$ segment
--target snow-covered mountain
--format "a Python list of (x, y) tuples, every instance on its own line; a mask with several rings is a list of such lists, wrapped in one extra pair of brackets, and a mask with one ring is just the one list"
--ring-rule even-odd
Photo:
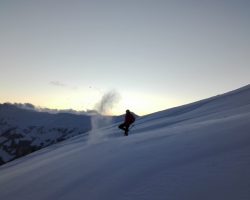
[(80, 135), (38, 151), (24, 157), (0, 166), (0, 195), (2, 199), (15, 200), (23, 199), (28, 200), (52, 200), (56, 199), (65, 200), (76, 200), (80, 199), (97, 200), (153, 200), (163, 200), (167, 199), (176, 200), (181, 200), (185, 199), (192, 200), (200, 199), (205, 200), (250, 200), (250, 85), (244, 87), (234, 91), (190, 104), (170, 109), (139, 118), (128, 137), (124, 137), (121, 131), (117, 130), (117, 124), (90, 131), (88, 135)]
[[(79, 115), (67, 113), (61, 113), (53, 114), (46, 112), (38, 112), (35, 110), (30, 109), (30, 110), (20, 108), (20, 106), (6, 103), (4, 104), (0, 104), (0, 165), (17, 158), (42, 148), (80, 134), (87, 134), (87, 131), (91, 130), (92, 127), (91, 120), (94, 115)], [(122, 119), (120, 117), (112, 117), (111, 122), (115, 122)], [(106, 119), (110, 117), (108, 117), (102, 117)], [(99, 126), (106, 124), (104, 123)]]

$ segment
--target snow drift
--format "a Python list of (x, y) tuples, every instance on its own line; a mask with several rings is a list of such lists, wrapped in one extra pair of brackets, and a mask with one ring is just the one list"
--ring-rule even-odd
[(93, 200), (121, 200), (126, 199), (133, 200), (162, 200), (169, 199), (174, 200), (187, 199), (220, 200), (224, 199), (231, 200), (250, 200), (250, 85), (237, 90), (221, 95), (190, 104), (156, 113), (137, 119), (135, 127), (131, 131), (129, 137), (124, 137), (115, 125), (99, 129), (103, 136), (99, 143), (88, 144), (88, 137), (81, 135), (39, 151), (0, 167), (0, 195), (2, 199), (15, 200), (20, 199), (55, 200), (53, 199), (68, 200), (88, 199)]

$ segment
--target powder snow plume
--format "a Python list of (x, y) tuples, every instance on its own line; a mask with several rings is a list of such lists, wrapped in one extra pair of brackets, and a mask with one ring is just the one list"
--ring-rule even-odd
[(119, 102), (121, 97), (119, 93), (114, 90), (112, 90), (108, 92), (103, 95), (101, 101), (96, 104), (96, 109), (100, 114), (105, 115), (109, 115), (111, 112), (113, 107)]
[(91, 118), (91, 122), (92, 130), (89, 135), (89, 138), (88, 143), (93, 144), (93, 143), (97, 143), (102, 140), (105, 136), (103, 135), (101, 130), (97, 130), (100, 129), (102, 127), (110, 125), (112, 122), (112, 117), (106, 116), (109, 115), (110, 115), (112, 110), (116, 104), (118, 104), (121, 98), (120, 94), (116, 91), (115, 90), (111, 90), (111, 91), (105, 93), (102, 97), (100, 101), (96, 104), (95, 108), (100, 115), (93, 115)]

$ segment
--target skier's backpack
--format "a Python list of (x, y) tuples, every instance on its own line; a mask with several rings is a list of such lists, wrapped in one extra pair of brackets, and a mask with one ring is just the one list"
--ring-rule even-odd
[(130, 118), (131, 124), (135, 122), (135, 118), (133, 114), (131, 113), (130, 112), (131, 117), (130, 115), (131, 120)]

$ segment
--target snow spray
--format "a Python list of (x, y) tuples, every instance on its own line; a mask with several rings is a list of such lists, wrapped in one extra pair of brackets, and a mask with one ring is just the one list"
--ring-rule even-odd
[(95, 109), (100, 114), (93, 115), (91, 118), (91, 127), (92, 125), (91, 131), (89, 135), (89, 138), (88, 143), (92, 144), (94, 143), (98, 143), (105, 137), (104, 133), (100, 130), (100, 128), (106, 126), (111, 125), (112, 121), (112, 117), (107, 116), (110, 115), (112, 110), (116, 104), (118, 104), (121, 98), (120, 94), (114, 90), (112, 90), (110, 91), (105, 93), (102, 97), (100, 101), (96, 104)]

